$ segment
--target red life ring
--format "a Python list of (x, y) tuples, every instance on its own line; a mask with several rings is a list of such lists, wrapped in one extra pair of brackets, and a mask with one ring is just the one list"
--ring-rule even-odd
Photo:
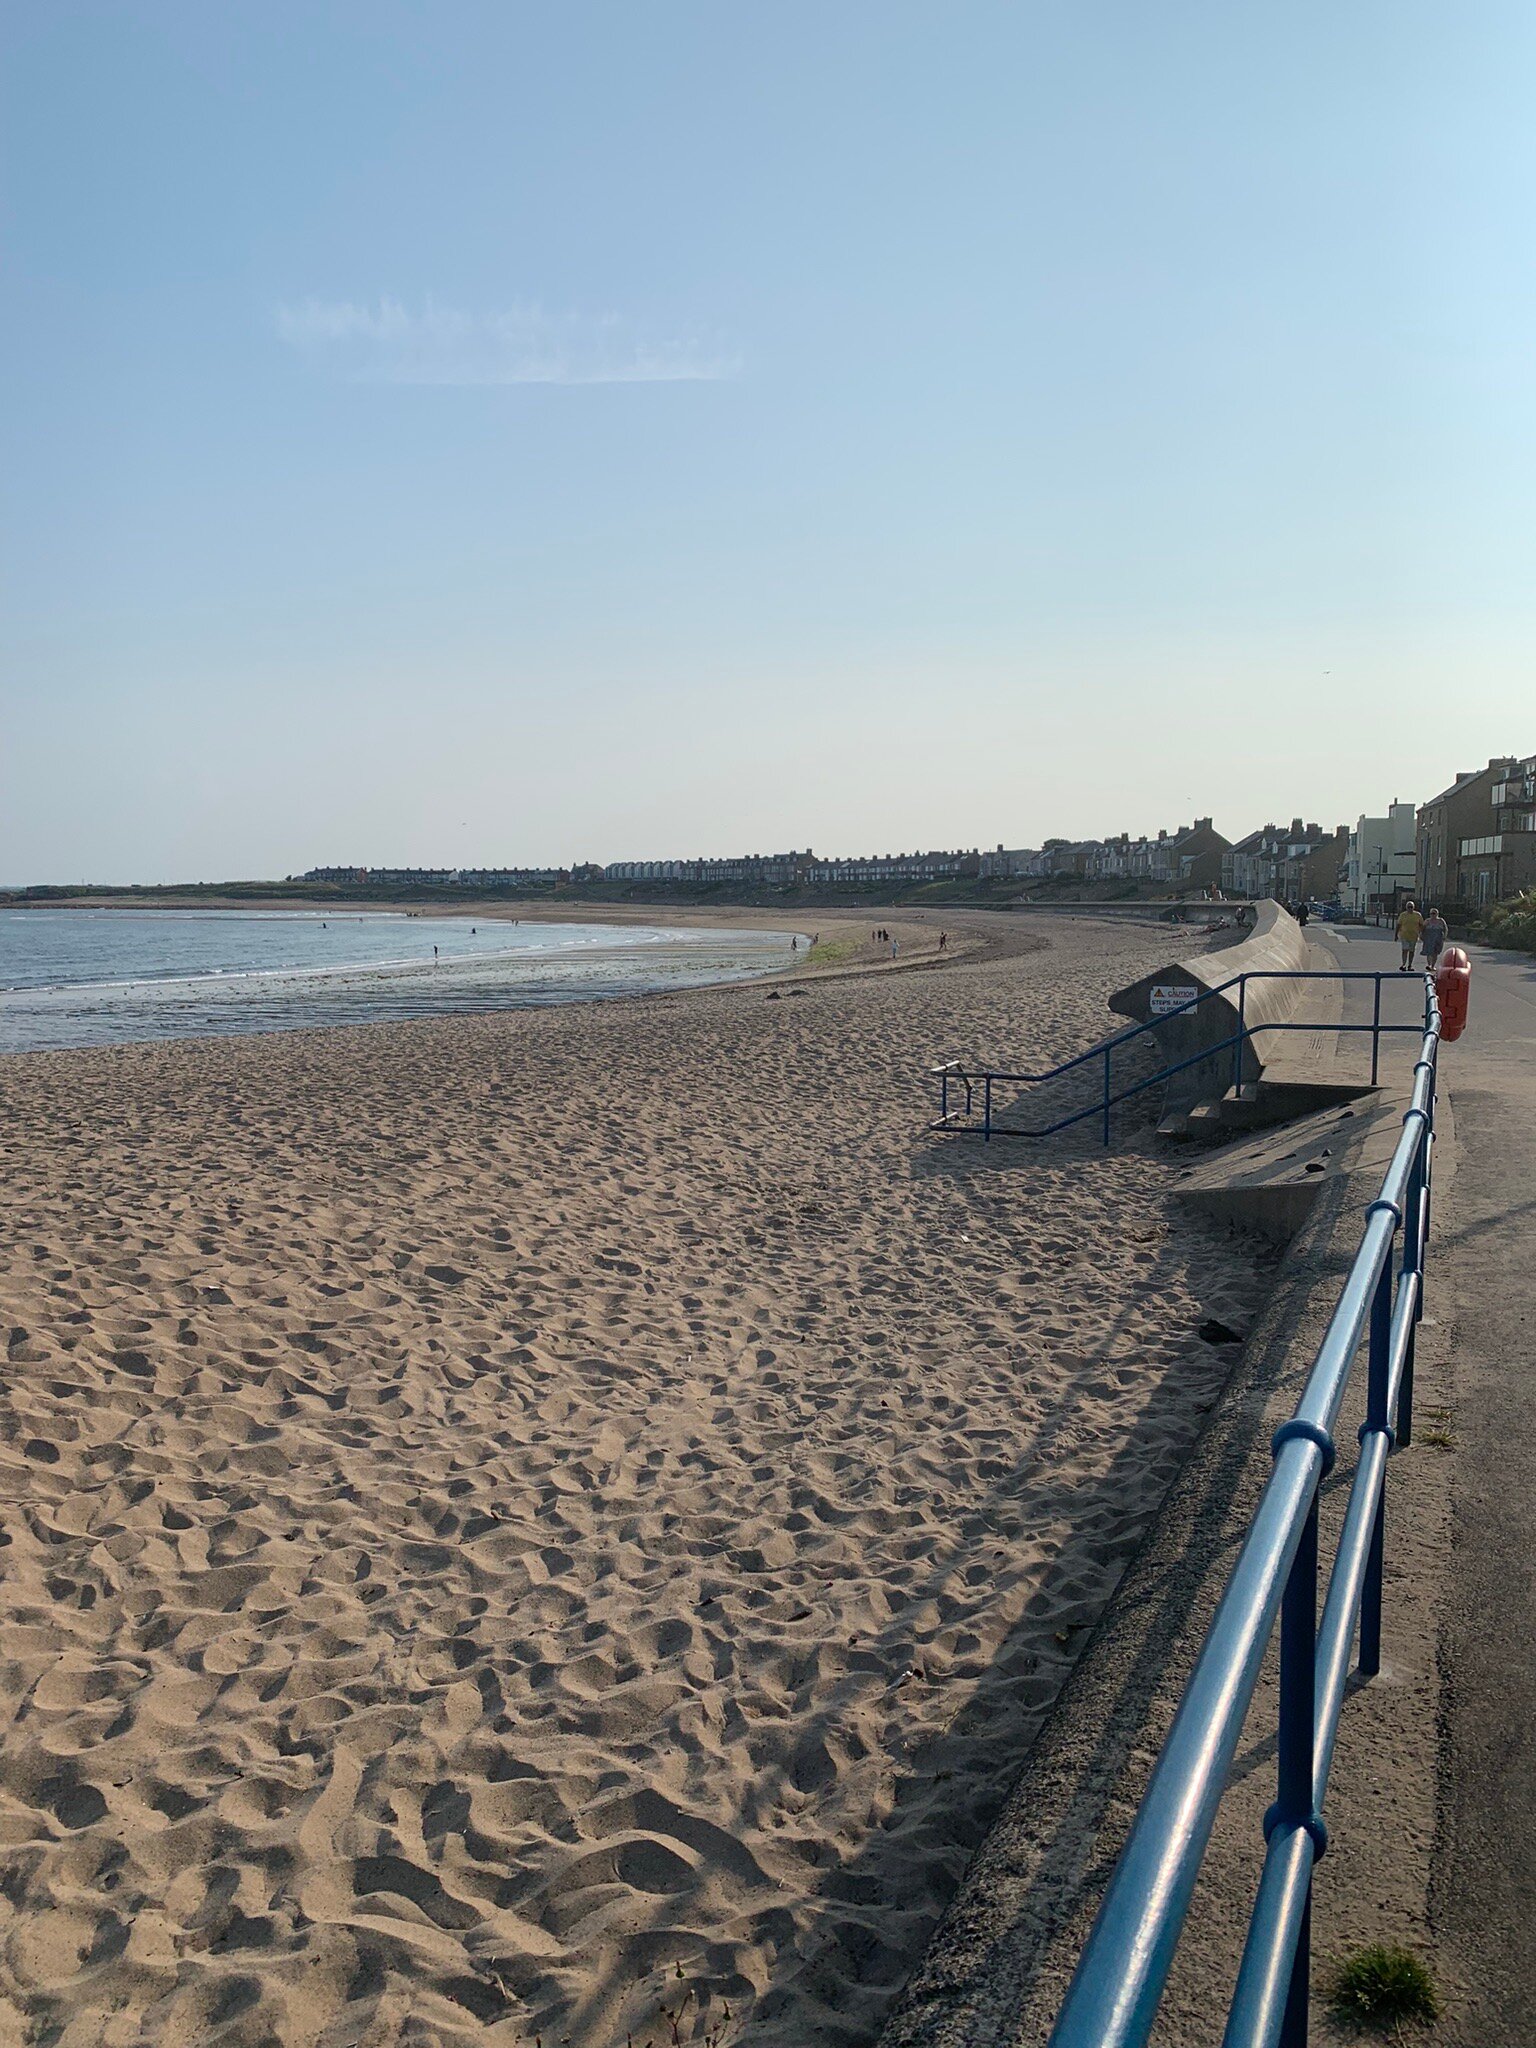
[(1451, 945), (1442, 952), (1434, 972), (1434, 982), (1441, 1020), (1441, 1039), (1452, 1043), (1462, 1035), (1468, 1020), (1471, 971), (1470, 959), (1463, 948)]

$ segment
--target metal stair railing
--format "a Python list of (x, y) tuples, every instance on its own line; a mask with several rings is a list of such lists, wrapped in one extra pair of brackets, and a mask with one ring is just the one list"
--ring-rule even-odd
[[(1395, 1023), (1381, 1020), (1382, 982), (1400, 985), (1400, 974), (1383, 970), (1249, 970), (1205, 991), (1153, 1018), (1131, 1026), (1070, 1059), (1037, 1073), (971, 1067), (957, 1060), (927, 1070), (940, 1084), (940, 1113), (928, 1123), (931, 1130), (980, 1134), (988, 1143), (995, 1136), (1045, 1138), (1096, 1116), (1101, 1119), (1103, 1144), (1110, 1144), (1112, 1109), (1187, 1070), (1217, 1060), (1222, 1053), (1231, 1051), (1233, 1085), (1241, 1085), (1242, 1047), (1256, 1037), (1276, 1032), (1329, 1030), (1371, 1036), (1370, 1086), (1378, 1082), (1381, 1038), (1386, 1035), (1424, 1032), (1423, 1022)], [(1246, 1016), (1246, 984), (1259, 980), (1375, 984), (1371, 1022), (1286, 1021), (1249, 1026)], [(1174, 1019), (1222, 997), (1231, 1001), (1234, 989), (1237, 1016), (1234, 1031), (1193, 1053), (1116, 1089), (1113, 1077), (1114, 1054)], [(1039, 1087), (1096, 1064), (1100, 1066), (1101, 1086), (1096, 1099), (1036, 1128), (999, 1124), (995, 1112), (995, 1085)], [(963, 1106), (951, 1108), (952, 1092), (963, 1089)], [(976, 1113), (976, 1092), (983, 1098), (979, 1119)]]

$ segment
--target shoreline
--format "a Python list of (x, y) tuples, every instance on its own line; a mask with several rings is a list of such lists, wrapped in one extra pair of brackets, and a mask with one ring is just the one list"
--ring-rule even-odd
[[(422, 987), (423, 1007), (382, 1016), (255, 1020), (183, 1031), (148, 1030), (71, 1045), (0, 1047), (0, 1060), (127, 1046), (375, 1028), (398, 1023), (693, 996), (735, 987), (833, 983), (1034, 954), (1048, 943), (1039, 935), (1022, 932), (1002, 914), (972, 913), (964, 919), (917, 915), (885, 926), (901, 948), (896, 958), (868, 938), (869, 924), (844, 917), (825, 921), (814, 936), (790, 912), (764, 912), (741, 906), (649, 917), (633, 906), (582, 905), (577, 915), (551, 905), (537, 918), (513, 917), (506, 906), (435, 910), (434, 917), (475, 917), (486, 923), (636, 926), (664, 932), (781, 933), (817, 941), (796, 958), (673, 988), (617, 988), (547, 997), (486, 995), (448, 1004), (426, 1002), (430, 986)], [(289, 989), (312, 988), (317, 1008), (326, 989), (413, 979), (425, 971), (422, 963), (388, 961), (329, 968), (278, 967), (78, 984), (7, 990), (12, 997), (89, 998), (98, 991), (203, 991), (208, 998), (246, 981), (278, 980)], [(310, 906), (272, 902), (198, 906), (254, 914)], [(517, 956), (465, 956), (444, 964), (461, 969)], [(140, 914), (147, 906), (70, 904), (46, 909), (120, 908)], [(425, 915), (403, 905), (379, 905), (376, 915)], [(937, 942), (942, 932), (949, 941), (941, 954)], [(191, 906), (160, 904), (168, 912)]]

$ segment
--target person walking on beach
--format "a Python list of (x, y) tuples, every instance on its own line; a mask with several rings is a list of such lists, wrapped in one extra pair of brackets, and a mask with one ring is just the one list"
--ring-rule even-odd
[(1399, 971), (1411, 971), (1424, 921), (1411, 898), (1404, 902), (1396, 922), (1396, 932), (1401, 948), (1401, 957)]
[(938, 946), (938, 951), (942, 953), (947, 950), (947, 933), (941, 932), (939, 937)]
[(1424, 918), (1420, 936), (1425, 968), (1432, 973), (1435, 969), (1439, 955), (1443, 948), (1448, 934), (1448, 927), (1438, 907), (1431, 907)]

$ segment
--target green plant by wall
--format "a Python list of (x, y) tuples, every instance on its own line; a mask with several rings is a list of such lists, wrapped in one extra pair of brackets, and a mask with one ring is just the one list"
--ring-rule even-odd
[(1434, 1981), (1427, 1967), (1408, 1950), (1388, 1945), (1373, 1945), (1350, 1954), (1335, 1972), (1330, 1987), (1330, 2002), (1336, 2017), (1358, 2028), (1386, 2032), (1409, 2022), (1427, 2022), (1439, 2017), (1439, 2003)]
[(1536, 953), (1536, 891), (1526, 891), (1504, 902), (1492, 906), (1477, 928), (1477, 936), (1488, 944)]

